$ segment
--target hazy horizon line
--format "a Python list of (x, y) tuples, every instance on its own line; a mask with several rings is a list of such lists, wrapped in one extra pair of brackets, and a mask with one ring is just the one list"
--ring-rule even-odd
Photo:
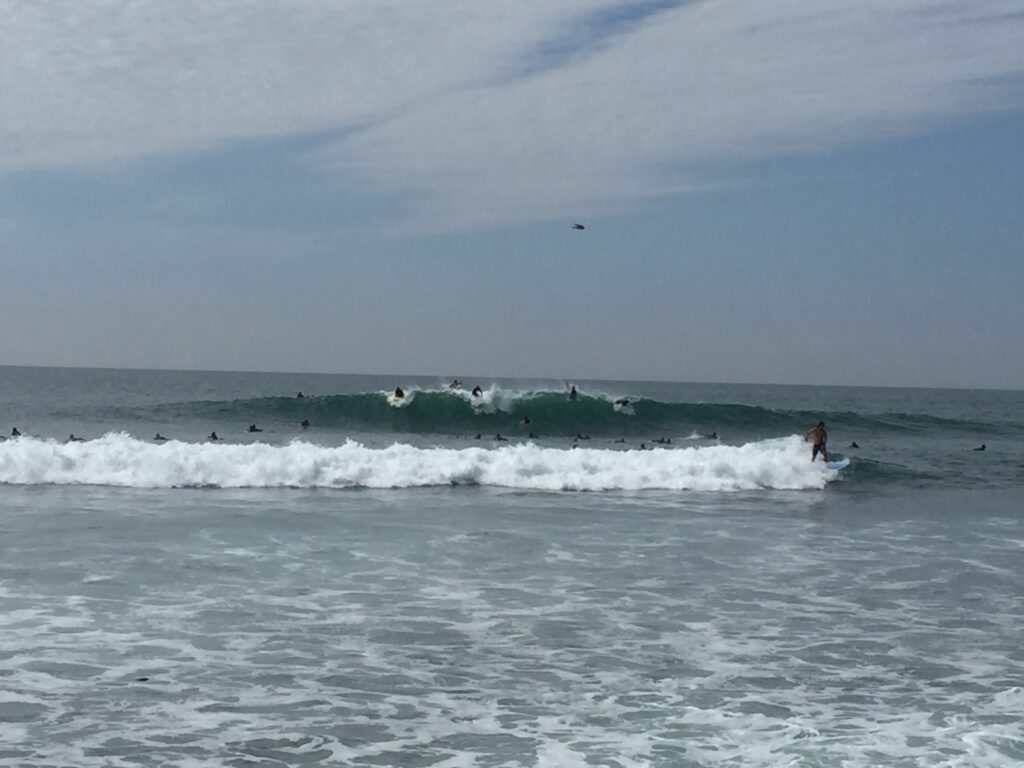
[(442, 375), (431, 373), (419, 373), (314, 371), (196, 368), (171, 368), (136, 366), (41, 365), (35, 364), (0, 363), (0, 369), (14, 368), (62, 370), (122, 371), (185, 373), (256, 374), (263, 375), (375, 377), (409, 378), (414, 379), (436, 378), (442, 381), (456, 379), (471, 379), (497, 381), (561, 381), (567, 385), (584, 382), (650, 384), (704, 385), (787, 387), (820, 387), (854, 389), (890, 389), (947, 391), (1024, 392), (1024, 388), (973, 386), (932, 386), (889, 384), (846, 384), (811, 382), (801, 383), (754, 381), (724, 381), (588, 377), (572, 378), (548, 376), (511, 376), (471, 374)]

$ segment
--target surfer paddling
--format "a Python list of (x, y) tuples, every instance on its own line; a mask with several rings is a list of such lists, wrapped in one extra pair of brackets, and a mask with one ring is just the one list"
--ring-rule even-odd
[(805, 441), (810, 440), (812, 443), (812, 463), (815, 459), (820, 451), (824, 461), (828, 461), (826, 445), (827, 441), (827, 434), (824, 421), (820, 421), (818, 424), (807, 431), (804, 436)]

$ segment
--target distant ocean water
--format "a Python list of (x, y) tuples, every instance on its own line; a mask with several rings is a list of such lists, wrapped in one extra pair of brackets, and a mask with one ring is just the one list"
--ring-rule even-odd
[[(570, 401), (567, 382), (463, 379), (462, 391), (434, 378), (19, 368), (0, 368), (0, 434), (23, 433), (0, 443), (0, 764), (21, 765), (855, 766), (999, 766), (1024, 763), (1024, 508), (1024, 392), (576, 381), (580, 396)], [(798, 436), (820, 419), (828, 423), (830, 453), (852, 459), (841, 473), (824, 468)]]

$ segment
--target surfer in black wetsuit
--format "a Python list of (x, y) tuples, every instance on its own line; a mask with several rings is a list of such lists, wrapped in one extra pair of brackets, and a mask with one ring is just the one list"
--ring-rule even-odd
[(251, 424), (248, 428), (248, 432), (253, 433), (260, 432), (264, 431), (263, 430), (257, 427), (256, 424)]
[(572, 385), (568, 396), (569, 400), (573, 401), (577, 400), (578, 393), (575, 385)]
[(398, 400), (404, 398), (404, 392), (400, 387), (396, 387), (394, 394), (394, 399)]
[(13, 438), (20, 437), (21, 433), (20, 431), (17, 427), (13, 427), (11, 433), (11, 437)]
[(77, 437), (72, 433), (65, 442), (85, 442), (85, 438)]
[(805, 441), (812, 440), (812, 463), (815, 459), (820, 451), (824, 461), (828, 461), (826, 445), (827, 441), (827, 434), (824, 421), (820, 421), (818, 424), (807, 431), (804, 436)]
[(304, 419), (301, 423), (302, 428), (304, 429), (308, 429), (311, 425), (308, 419)]
[(161, 442), (166, 441), (169, 439), (164, 436), (157, 432), (153, 439), (154, 441)]
[(986, 450), (986, 446), (987, 445), (983, 444), (978, 447), (973, 449), (973, 450), (978, 452)]
[(208, 439), (212, 441), (216, 441), (220, 440), (220, 439), (216, 432), (214, 431), (209, 435)]
[(474, 397), (478, 397), (482, 396), (482, 388), (478, 385), (472, 389), (471, 394)]

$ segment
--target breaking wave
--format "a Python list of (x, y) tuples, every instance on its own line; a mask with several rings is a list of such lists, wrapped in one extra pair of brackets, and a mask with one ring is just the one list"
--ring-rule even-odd
[(735, 403), (688, 403), (590, 393), (569, 401), (564, 392), (503, 389), (494, 385), (477, 397), (460, 390), (408, 388), (403, 399), (395, 400), (389, 391), (304, 397), (264, 397), (225, 401), (200, 401), (163, 405), (111, 415), (167, 422), (182, 419), (243, 422), (294, 423), (307, 419), (317, 426), (381, 432), (432, 434), (519, 433), (534, 431), (544, 436), (571, 436), (581, 433), (602, 436), (669, 434), (674, 435), (718, 431), (751, 436), (792, 433), (824, 418), (831, 425), (880, 433), (929, 434), (936, 432), (1006, 434), (1024, 433), (1024, 424), (1006, 422), (991, 424), (913, 413), (866, 414), (849, 411), (830, 412), (774, 409)]
[(85, 443), (66, 443), (25, 437), (0, 444), (0, 483), (29, 485), (52, 484), (81, 484), (141, 488), (206, 487), (233, 488), (402, 488), (459, 485), (484, 486), (544, 491), (679, 490), (723, 492), (768, 489), (790, 490), (821, 489), (838, 475), (819, 463), (809, 462), (805, 443), (795, 436), (732, 446), (648, 450), (568, 449), (543, 448), (531, 443), (495, 448), (419, 448), (401, 443), (377, 450), (353, 441), (331, 448), (297, 440), (286, 445), (252, 444), (201, 444), (173, 441), (158, 446), (117, 432)]

